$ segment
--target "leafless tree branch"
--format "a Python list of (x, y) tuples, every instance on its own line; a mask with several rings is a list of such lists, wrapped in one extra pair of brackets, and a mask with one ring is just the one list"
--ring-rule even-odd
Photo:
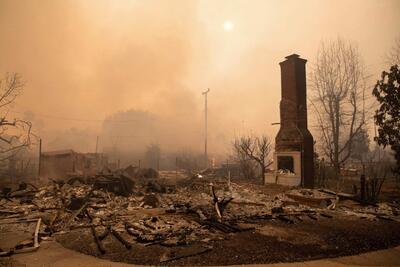
[[(28, 147), (31, 143), (31, 134), (32, 124), (28, 121), (17, 119), (8, 120), (7, 115), (3, 115), (0, 119), (0, 161), (6, 160), (12, 157), (22, 149)], [(24, 83), (23, 83), (20, 75), (16, 73), (7, 73), (3, 79), (0, 79), (0, 109), (7, 109), (23, 91)]]
[(386, 63), (392, 66), (396, 64), (400, 65), (400, 36), (398, 36), (394, 43), (394, 44), (390, 52), (386, 55), (386, 60), (385, 58)]
[(365, 125), (365, 111), (364, 107), (365, 99), (365, 81), (364, 68), (361, 62), (359, 53), (356, 47), (338, 37), (337, 41), (323, 42), (318, 52), (316, 62), (311, 72), (310, 77), (311, 96), (310, 98), (311, 108), (315, 111), (317, 127), (320, 131), (320, 140), (322, 148), (322, 152), (328, 157), (335, 168), (337, 176), (339, 175), (340, 165), (345, 163), (348, 158), (352, 155), (353, 143), (353, 139)]
[(272, 149), (272, 145), (270, 140), (267, 136), (263, 135), (259, 137), (251, 136), (243, 136), (239, 138), (235, 138), (233, 144), (233, 148), (235, 152), (238, 156), (237, 156), (240, 161), (255, 161), (259, 165), (263, 181), (264, 181), (266, 168), (272, 164), (272, 161), (267, 162), (267, 159)]

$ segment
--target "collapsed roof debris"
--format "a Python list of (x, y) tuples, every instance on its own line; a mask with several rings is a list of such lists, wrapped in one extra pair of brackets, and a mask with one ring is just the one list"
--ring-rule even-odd
[(262, 188), (255, 185), (234, 183), (222, 177), (218, 178), (211, 173), (203, 172), (203, 178), (186, 178), (172, 184), (168, 179), (163, 179), (163, 175), (156, 175), (159, 179), (145, 178), (133, 178), (126, 172), (121, 173), (117, 171), (109, 174), (100, 173), (91, 177), (75, 176), (65, 181), (53, 181), (49, 184), (38, 188), (22, 184), (16, 191), (4, 190), (0, 201), (0, 230), (15, 224), (37, 224), (31, 242), (24, 241), (11, 248), (2, 248), (1, 256), (36, 250), (39, 246), (39, 241), (61, 237), (79, 229), (86, 229), (92, 236), (92, 240), (96, 245), (100, 256), (108, 253), (106, 238), (113, 238), (122, 244), (129, 251), (135, 244), (147, 247), (157, 245), (170, 248), (191, 245), (197, 247), (190, 253), (162, 255), (158, 262), (169, 262), (177, 259), (211, 251), (213, 248), (210, 242), (214, 240), (225, 240), (227, 234), (254, 230), (254, 226), (245, 225), (267, 220), (290, 224), (300, 224), (306, 219), (314, 220), (333, 219), (338, 215), (352, 216), (374, 220), (389, 220), (400, 221), (400, 210), (398, 206), (386, 203), (381, 203), (374, 206), (360, 206), (338, 205), (341, 201), (339, 195), (331, 191), (293, 188), (274, 195), (263, 192)]

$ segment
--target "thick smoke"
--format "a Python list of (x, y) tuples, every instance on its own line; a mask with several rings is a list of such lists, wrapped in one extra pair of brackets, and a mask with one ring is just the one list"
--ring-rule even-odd
[[(400, 26), (398, 16), (400, 6), (398, 1), (292, 1), (238, 0), (234, 1), (136, 0), (129, 1), (83, 0), (60, 1), (56, 0), (1, 0), (0, 5), (0, 73), (19, 71), (26, 82), (24, 94), (10, 110), (9, 115), (29, 118), (33, 121), (35, 133), (43, 139), (43, 150), (66, 149), (72, 148), (79, 151), (94, 151), (97, 136), (99, 136), (99, 152), (114, 147), (112, 136), (124, 136), (122, 126), (108, 126), (113, 118), (135, 114), (149, 114), (154, 118), (151, 131), (146, 126), (130, 123), (127, 130), (147, 137), (139, 142), (120, 139), (116, 146), (143, 151), (150, 143), (159, 143), (165, 151), (193, 150), (200, 153), (203, 149), (203, 98), (200, 92), (209, 88), (209, 153), (227, 153), (231, 138), (236, 134), (249, 133), (265, 133), (274, 138), (277, 128), (270, 124), (279, 120), (280, 80), (279, 62), (288, 54), (296, 53), (309, 60), (306, 68), (310, 68), (321, 40), (340, 37), (358, 43), (370, 74), (377, 78), (384, 66), (382, 57), (391, 47)], [(221, 26), (225, 20), (231, 20), (235, 26), (231, 32), (225, 32)], [(377, 22), (371, 24), (371, 17)]]
[[(166, 2), (136, 1), (113, 3), (109, 1), (42, 1), (39, 5), (33, 1), (7, 1), (1, 3), (2, 38), (7, 35), (7, 42), (1, 42), (0, 51), (13, 51), (13, 53), (2, 53), (1, 72), (17, 71), (23, 74), (27, 84), (24, 96), (19, 101), (19, 106), (41, 111), (36, 114), (31, 112), (27, 116), (34, 121), (41, 116), (45, 116), (45, 122), (40, 122), (35, 129), (44, 140), (44, 148), (49, 149), (71, 148), (92, 151), (96, 135), (100, 135), (104, 145), (112, 143), (112, 135), (120, 135), (122, 129), (104, 130), (102, 120), (108, 118), (104, 124), (110, 123), (110, 118), (116, 117), (124, 111), (134, 109), (144, 114), (151, 113), (158, 119), (155, 126), (151, 129), (142, 124), (134, 124), (137, 117), (129, 118), (130, 112), (125, 113), (131, 123), (125, 124), (127, 133), (132, 129), (150, 141), (159, 142), (171, 149), (178, 138), (184, 146), (199, 147), (198, 141), (200, 134), (201, 104), (184, 82), (185, 76), (190, 69), (190, 62), (195, 44), (193, 42), (198, 31), (196, 5), (194, 1), (170, 1)], [(137, 149), (143, 149), (147, 142), (134, 142)]]

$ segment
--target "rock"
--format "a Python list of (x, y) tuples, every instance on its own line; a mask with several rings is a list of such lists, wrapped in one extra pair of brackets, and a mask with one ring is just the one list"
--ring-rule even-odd
[(164, 193), (166, 193), (166, 189), (165, 186), (162, 185), (156, 181), (149, 181), (146, 186), (146, 192)]
[(282, 207), (283, 206), (276, 206), (278, 207), (273, 207), (271, 210), (271, 212), (275, 214), (278, 213), (284, 213), (284, 211)]
[(156, 195), (152, 194), (147, 194), (149, 195), (145, 195), (143, 199), (144, 205), (147, 206), (154, 208), (158, 207), (160, 203), (159, 204), (159, 200)]
[(78, 197), (72, 196), (70, 200), (70, 202), (67, 206), (68, 209), (71, 210), (79, 210), (77, 209), (81, 208), (85, 201), (85, 198), (83, 197)]

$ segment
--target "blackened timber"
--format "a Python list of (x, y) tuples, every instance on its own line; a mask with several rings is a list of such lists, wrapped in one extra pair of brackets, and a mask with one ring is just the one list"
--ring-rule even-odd
[(95, 230), (95, 228), (92, 224), (91, 227), (91, 229), (94, 239), (101, 254), (105, 254), (106, 252), (106, 251), (99, 238)]
[(111, 228), (110, 231), (116, 238), (118, 240), (128, 249), (131, 249), (132, 245), (119, 234), (118, 232)]

